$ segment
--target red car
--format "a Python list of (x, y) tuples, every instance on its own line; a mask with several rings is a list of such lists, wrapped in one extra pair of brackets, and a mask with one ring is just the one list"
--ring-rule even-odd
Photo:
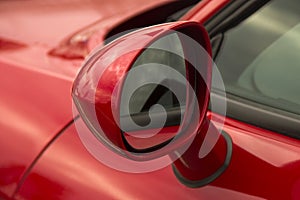
[[(296, 0), (244, 0), (234, 1), (224, 0), (158, 1), (138, 0), (118, 1), (65, 1), (57, 3), (50, 1), (0, 1), (0, 85), (1, 89), (0, 108), (0, 199), (300, 199), (300, 55), (300, 3)], [(149, 73), (144, 71), (136, 76), (131, 76), (131, 70), (138, 70), (147, 65)], [(165, 65), (172, 66), (176, 72), (170, 80), (165, 77), (169, 72)], [(161, 106), (165, 106), (166, 122), (161, 126)], [(137, 88), (135, 84), (148, 82), (145, 87)], [(139, 124), (138, 128), (126, 125), (132, 122)], [(161, 48), (161, 44), (168, 46), (167, 50)], [(160, 83), (154, 86), (153, 78)], [(150, 131), (156, 131), (157, 135), (151, 135)]]

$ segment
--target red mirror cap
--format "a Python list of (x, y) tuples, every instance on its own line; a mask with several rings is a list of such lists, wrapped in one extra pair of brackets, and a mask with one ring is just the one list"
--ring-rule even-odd
[[(72, 96), (75, 104), (81, 116), (88, 127), (98, 140), (121, 155), (128, 157), (127, 153), (123, 154), (126, 150), (119, 125), (120, 98), (122, 85), (127, 73), (136, 59), (146, 47), (156, 40), (174, 31), (178, 31), (192, 38), (203, 47), (210, 57), (211, 51), (210, 41), (207, 33), (203, 26), (195, 22), (174, 22), (145, 28), (128, 34), (110, 43), (102, 48), (95, 50), (86, 61), (74, 82), (72, 92)], [(199, 129), (204, 118), (207, 110), (209, 99), (209, 91), (211, 80), (211, 58), (209, 57), (205, 66), (201, 66), (205, 72), (200, 74), (188, 64), (188, 70), (187, 78), (195, 90), (201, 111), (199, 121), (195, 122), (197, 125), (197, 129)], [(128, 156), (134, 159), (150, 160), (167, 154), (179, 147), (190, 138), (190, 134), (184, 134), (181, 139), (174, 142), (172, 146), (168, 145), (158, 152), (152, 152), (141, 156), (134, 154)], [(185, 56), (194, 55), (196, 52), (182, 40)]]

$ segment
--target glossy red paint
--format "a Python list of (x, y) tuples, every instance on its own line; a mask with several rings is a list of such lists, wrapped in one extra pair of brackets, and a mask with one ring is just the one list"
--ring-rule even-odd
[(1, 131), (0, 138), (0, 150), (1, 154), (0, 165), (0, 193), (10, 197), (13, 194), (21, 179), (30, 165), (41, 151), (52, 139), (68, 122), (72, 120), (72, 112), (67, 108), (71, 106), (71, 98), (65, 95), (66, 91), (70, 91), (71, 84), (70, 81), (53, 76), (29, 70), (21, 65), (17, 65), (13, 63), (5, 62), (0, 58), (1, 80), (0, 88), (1, 94), (0, 105), (1, 109), (0, 122)]
[[(48, 51), (59, 44), (65, 38), (70, 38), (67, 36), (73, 36), (69, 42), (70, 43), (74, 43), (78, 39), (85, 39), (80, 35), (75, 34), (88, 29), (91, 34), (97, 31), (105, 33), (113, 26), (131, 16), (167, 1), (163, 0), (152, 1), (146, 0), (125, 0), (112, 0), (108, 1), (104, 0), (63, 0), (58, 2), (54, 2), (50, 0), (45, 0), (41, 2), (34, 0), (30, 0), (26, 1), (0, 1), (0, 25), (1, 29), (0, 33), (0, 37), (22, 42), (31, 46), (41, 46), (48, 47)], [(97, 29), (89, 30), (92, 25), (97, 24)]]
[[(120, 1), (116, 0), (108, 2), (106, 0), (105, 3), (99, 4), (99, 1), (93, 2), (102, 6), (100, 8), (102, 16), (98, 19), (92, 23), (71, 34), (62, 40), (58, 45), (51, 49), (48, 53), (53, 56), (60, 57), (68, 59), (81, 59), (88, 55), (96, 47), (103, 42), (107, 33), (115, 26), (119, 24), (123, 21), (133, 16), (138, 13), (142, 13), (150, 8), (155, 7), (168, 2), (169, 1), (164, 0), (150, 1), (146, 0), (135, 2), (137, 1)], [(113, 13), (111, 12), (118, 9), (118, 14)], [(103, 4), (106, 7), (102, 7)], [(134, 12), (131, 12), (133, 8)]]
[(231, 141), (226, 141), (224, 135), (220, 135), (220, 136), (212, 149), (209, 154), (202, 158), (199, 158), (199, 153), (204, 141), (206, 134), (210, 134), (217, 135), (221, 134), (219, 130), (215, 126), (211, 124), (212, 127), (210, 127), (210, 122), (207, 118), (201, 129), (190, 146), (179, 159), (173, 162), (175, 172), (179, 179), (181, 181), (185, 184), (190, 187), (200, 187), (206, 185), (211, 182), (215, 180), (218, 176), (214, 176), (215, 173), (223, 173), (227, 166), (231, 158), (231, 148), (230, 150)]
[(300, 166), (300, 142), (296, 140), (261, 129), (227, 118), (224, 129), (232, 137), (233, 143), (233, 153), (231, 162), (228, 169), (217, 179), (210, 185), (200, 188), (192, 189), (185, 186), (178, 182), (174, 175), (171, 166), (158, 171), (144, 174), (133, 174), (120, 172), (103, 165), (92, 157), (83, 146), (79, 138), (73, 125), (49, 148), (35, 166), (26, 180), (23, 186), (16, 196), (16, 199), (72, 199), (76, 197), (80, 199), (173, 199), (243, 199), (247, 200), (274, 199), (297, 199), (299, 194)]
[[(223, 128), (231, 137), (233, 141), (233, 153), (231, 162), (226, 172), (210, 185), (202, 188), (193, 189), (185, 187), (177, 181), (170, 167), (155, 172), (144, 174), (129, 174), (116, 171), (103, 165), (94, 159), (83, 146), (76, 133), (74, 125), (70, 126), (43, 154), (28, 174), (27, 178), (15, 195), (16, 199), (148, 199), (158, 199), (163, 197), (169, 199), (246, 199), (299, 199), (300, 193), (300, 142), (287, 137), (227, 118)], [(38, 7), (33, 13), (30, 6), (24, 9), (13, 1), (1, 1), (0, 12), (1, 29), (0, 37), (19, 41), (29, 46), (15, 51), (0, 51), (0, 86), (1, 90), (0, 145), (1, 154), (0, 165), (0, 189), (1, 197), (11, 197), (20, 179), (32, 161), (71, 118), (71, 100), (69, 96), (72, 82), (82, 60), (68, 61), (47, 56), (48, 51), (58, 43), (62, 38), (76, 29), (93, 21), (95, 17), (100, 16), (100, 11), (96, 16), (92, 16), (93, 5), (84, 12), (89, 19), (81, 19), (75, 20), (71, 24), (62, 19), (72, 19), (74, 15), (63, 15), (65, 9), (57, 10), (45, 21), (41, 20), (44, 12), (40, 12)], [(184, 18), (191, 19), (202, 22), (223, 6), (228, 1), (218, 0), (210, 0), (198, 8), (199, 15), (195, 13)], [(100, 5), (99, 9), (114, 15), (116, 9), (121, 9), (125, 7), (130, 10), (128, 1), (109, 1), (111, 7), (102, 10)], [(10, 26), (7, 19), (25, 11), (28, 16), (19, 26)], [(42, 26), (38, 32), (32, 22), (39, 18)], [(131, 1), (131, 5), (135, 8), (145, 3), (142, 1)], [(107, 24), (115, 24), (107, 18)]]
[(299, 140), (289, 138), (279, 134), (252, 126), (235, 120), (227, 119), (227, 122), (224, 128), (225, 131), (229, 133), (234, 143), (233, 150), (233, 158), (227, 171), (218, 179), (212, 184), (214, 185), (229, 189), (236, 190), (242, 193), (246, 193), (266, 199), (299, 199), (299, 193), (300, 187), (299, 183), (300, 177), (300, 152), (299, 150), (300, 144)]
[[(0, 1), (0, 25), (1, 29), (0, 34), (1, 41), (7, 43), (12, 43), (27, 47), (8, 51), (1, 48), (5, 47), (1, 43), (0, 56), (4, 63), (14, 63), (16, 66), (30, 70), (55, 76), (71, 81), (73, 80), (82, 63), (82, 57), (79, 59), (68, 60), (57, 57), (49, 56), (48, 52), (59, 45), (66, 36), (68, 45), (61, 48), (63, 49), (77, 49), (75, 44), (84, 42), (85, 35), (81, 33), (86, 31), (95, 34), (98, 40), (93, 42), (95, 48), (95, 43), (102, 43), (105, 35), (113, 26), (130, 16), (161, 3), (164, 1), (130, 0), (125, 1), (119, 0), (103, 1), (93, 0), (64, 0), (59, 3), (48, 0), (41, 2), (31, 0), (29, 1)], [(92, 30), (88, 30), (94, 23), (98, 24)], [(119, 10), (116, 16), (116, 10)], [(90, 38), (93, 40), (94, 36)]]
[[(70, 95), (72, 82), (82, 62), (81, 59), (70, 61), (49, 56), (48, 51), (59, 43), (62, 38), (97, 20), (104, 20), (104, 24), (97, 26), (106, 30), (115, 23), (134, 13), (155, 5), (157, 3), (150, 1), (121, 1), (116, 0), (103, 3), (96, 1), (61, 1), (59, 5), (50, 1), (0, 1), (0, 24), (1, 28), (0, 35), (0, 89), (1, 93), (0, 106), (0, 149), (1, 153), (0, 166), (0, 199), (12, 197), (15, 191), (22, 183), (29, 171), (31, 165), (38, 159), (40, 154), (53, 140), (57, 135), (72, 119), (72, 103)], [(110, 20), (116, 10), (123, 12)]]
[[(119, 149), (127, 150), (122, 137), (121, 131), (119, 127), (120, 122), (116, 120), (120, 118), (120, 107), (121, 95), (123, 87), (127, 74), (137, 58), (147, 47), (160, 38), (177, 31), (183, 34), (187, 34), (191, 37), (208, 52), (206, 57), (201, 55), (201, 61), (197, 60), (199, 64), (202, 61), (204, 67), (198, 70), (203, 74), (196, 74), (194, 67), (187, 63), (186, 72), (186, 77), (193, 77), (198, 76), (197, 83), (192, 79), (186, 78), (191, 86), (191, 90), (196, 91), (198, 106), (202, 112), (196, 114), (200, 116), (194, 118), (195, 122), (193, 126), (189, 122), (189, 127), (185, 129), (185, 134), (181, 134), (181, 140), (175, 140), (172, 145), (168, 145), (164, 147), (159, 151), (151, 152), (146, 155), (137, 156), (136, 154), (127, 156), (139, 160), (141, 159), (146, 160), (156, 158), (167, 154), (175, 149), (177, 149), (193, 137), (204, 121), (209, 101), (209, 90), (211, 79), (211, 70), (212, 62), (210, 58), (211, 52), (210, 40), (206, 31), (199, 23), (180, 21), (161, 25), (158, 25), (137, 31), (120, 38), (100, 49), (95, 51), (87, 61), (74, 82), (73, 91), (73, 99), (81, 115), (93, 133), (99, 137), (109, 148), (116, 149), (116, 152), (120, 152)], [(178, 35), (183, 44), (183, 50), (187, 60), (192, 61), (187, 57), (192, 57), (195, 47), (186, 45), (192, 45), (187, 39), (180, 35)], [(191, 98), (187, 94), (187, 107), (184, 115), (189, 115), (194, 116), (194, 109), (190, 109), (191, 102), (195, 100)], [(147, 138), (152, 143), (156, 143), (151, 138)], [(157, 135), (165, 133), (166, 129)], [(193, 51), (189, 51), (192, 47)], [(186, 92), (191, 94), (191, 91)], [(165, 142), (163, 141), (157, 144)]]

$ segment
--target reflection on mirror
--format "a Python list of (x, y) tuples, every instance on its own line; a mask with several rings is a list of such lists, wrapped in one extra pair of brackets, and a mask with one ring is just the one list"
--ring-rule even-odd
[[(168, 143), (176, 134), (180, 123), (182, 119), (185, 108), (186, 88), (186, 67), (184, 58), (184, 54), (180, 39), (176, 33), (172, 33), (157, 40), (142, 52), (133, 64), (131, 69), (126, 76), (122, 90), (120, 106), (120, 124), (123, 131), (123, 138), (131, 151), (148, 151), (155, 150), (155, 148)], [(174, 86), (179, 93), (174, 92)]]

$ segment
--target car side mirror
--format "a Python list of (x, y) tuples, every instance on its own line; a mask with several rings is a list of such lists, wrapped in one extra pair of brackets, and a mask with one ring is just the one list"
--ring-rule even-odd
[[(209, 37), (204, 27), (195, 22), (174, 22), (146, 28), (130, 33), (113, 41), (102, 48), (95, 51), (86, 61), (74, 82), (72, 93), (73, 100), (80, 115), (94, 137), (112, 151), (121, 156), (132, 161), (145, 162), (168, 155), (174, 161), (174, 171), (180, 181), (190, 186), (189, 180), (193, 181), (199, 179), (198, 175), (191, 174), (195, 166), (184, 167), (179, 158), (183, 158), (189, 164), (205, 165), (204, 160), (196, 158), (200, 147), (208, 128), (207, 110), (210, 99), (210, 89), (212, 74), (211, 48)], [(221, 151), (218, 155), (222, 162), (212, 160), (209, 164), (213, 164), (212, 168), (218, 170), (223, 164), (227, 154), (228, 146), (224, 138), (220, 137), (217, 149)], [(194, 154), (193, 160), (186, 160)], [(207, 175), (200, 174), (201, 179)]]

